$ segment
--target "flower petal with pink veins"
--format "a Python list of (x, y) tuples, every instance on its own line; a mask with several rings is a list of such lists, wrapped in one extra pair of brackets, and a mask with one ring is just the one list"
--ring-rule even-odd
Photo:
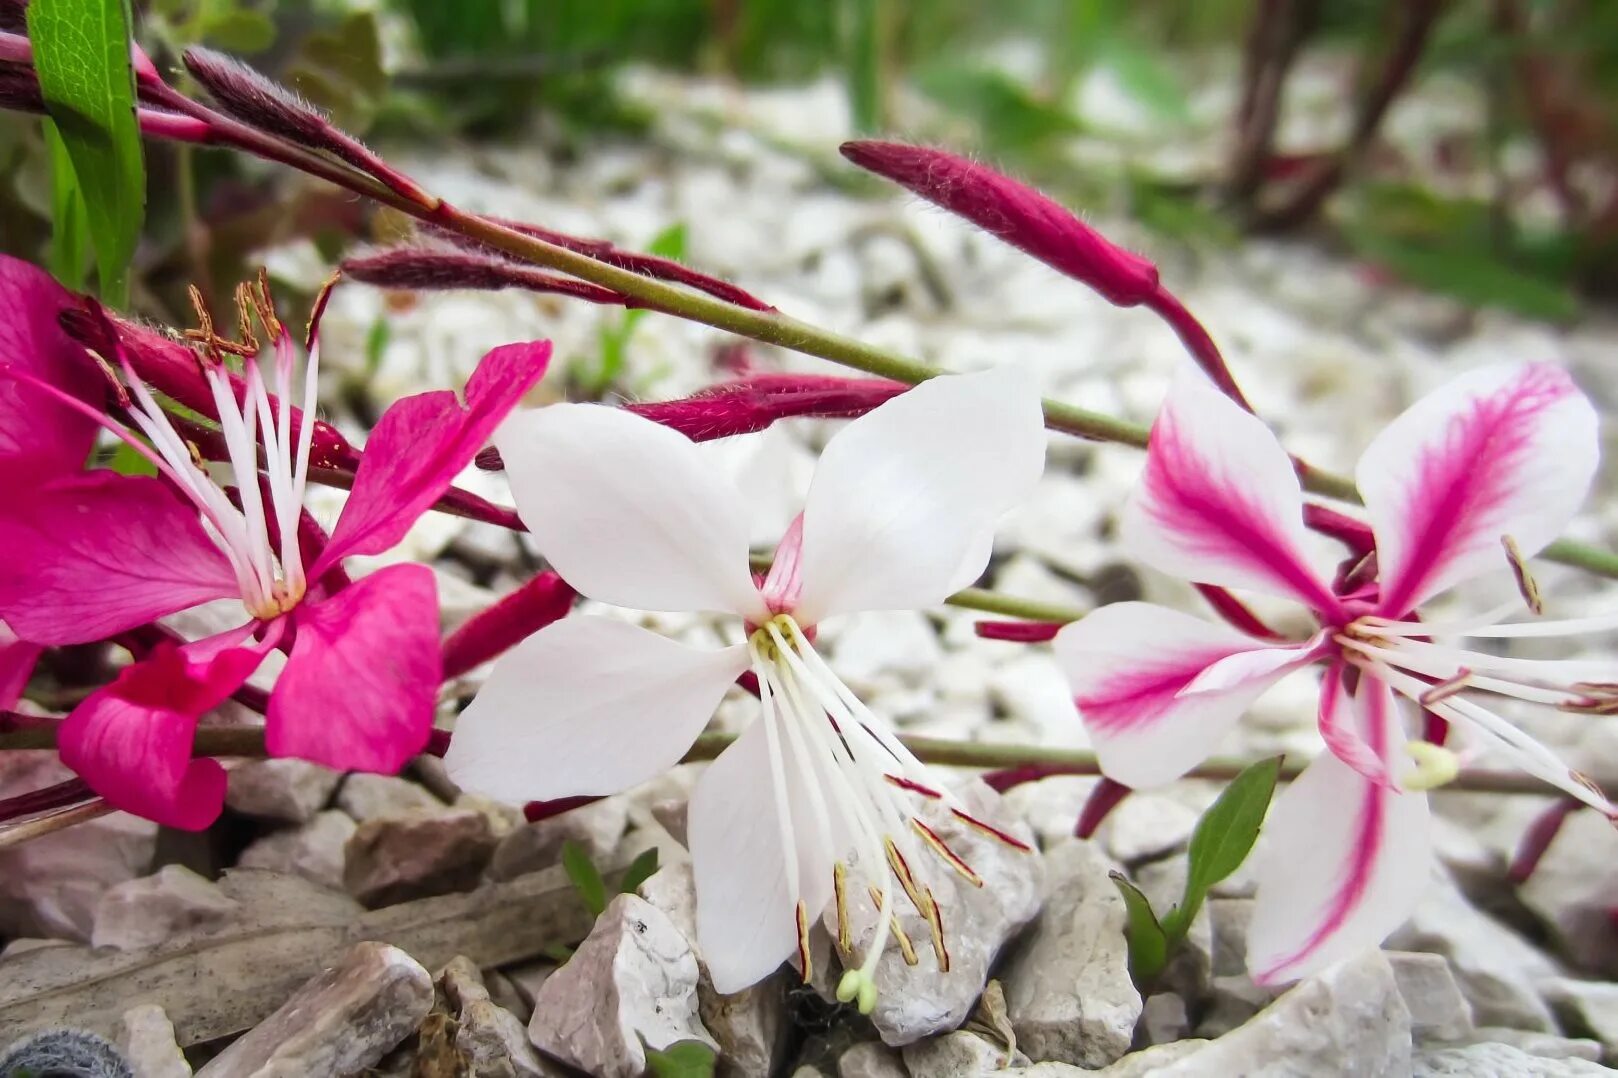
[[(0, 255), (0, 364), (26, 373), (90, 404), (99, 401), (106, 391), (105, 379), (82, 347), (66, 335), (58, 321), (59, 313), (77, 304), (73, 296), (45, 272), (22, 260)], [(99, 430), (91, 419), (59, 405), (40, 391), (0, 372), (0, 462), (27, 466), (16, 474), (38, 482), (81, 469)]]
[(0, 519), (0, 615), (20, 637), (49, 646), (97, 640), (213, 599), (239, 596), (239, 586), (229, 562), (204, 532), (196, 511), (155, 478), (118, 475), (109, 471), (95, 471), (58, 480), (14, 500)]
[(27, 684), (43, 647), (20, 639), (4, 623), (0, 621), (0, 709), (9, 709), (15, 705)]
[(436, 581), (428, 566), (401, 563), (372, 573), (327, 599), (298, 606), (293, 615), (297, 636), (272, 693), (266, 723), (266, 747), (271, 755), (297, 757), (337, 769), (393, 774), (424, 748), (432, 726), (441, 667)]
[(1317, 611), (1334, 611), (1338, 603), (1310, 562), (1300, 485), (1290, 460), (1268, 427), (1214, 388), (1201, 375), (1187, 371), (1175, 381), (1151, 430), (1144, 475), (1124, 510), (1120, 528), (1121, 546), (1154, 569), (1198, 583), (1245, 588), (1297, 599)]
[(1460, 581), (1508, 566), (1501, 539), (1510, 535), (1525, 557), (1534, 555), (1563, 531), (1587, 493), (1599, 459), (1598, 422), (1594, 408), (1563, 370), (1547, 364), (1493, 365), (1465, 374), (1419, 400), (1380, 433), (1361, 457), (1355, 475), (1376, 535), (1382, 613), (1397, 618)]
[(111, 805), (167, 826), (198, 831), (213, 823), (222, 809), (226, 785), (225, 770), (213, 758), (192, 759), (193, 740), (199, 717), (237, 690), (263, 659), (264, 646), (236, 647), (239, 631), (177, 648), (164, 644), (144, 660), (125, 667), (111, 684), (88, 697), (64, 721), (57, 736), (61, 759)]
[(466, 789), (512, 803), (583, 795), (612, 794), (652, 778), (679, 761), (711, 717), (728, 688), (747, 666), (747, 650), (740, 645), (720, 650), (692, 648), (631, 624), (601, 617), (574, 614), (544, 628), (498, 659), (486, 684), (459, 717), (444, 761), (452, 780)]
[[(794, 755), (791, 737), (779, 737), (787, 789), (786, 803), (795, 850), (783, 849), (779, 796), (773, 786), (767, 733), (762, 720), (753, 722), (701, 775), (691, 797), (687, 827), (696, 885), (698, 945), (719, 994), (739, 992), (765, 978), (797, 951), (796, 900), (802, 897), (810, 926), (816, 923), (833, 894), (834, 865), (840, 853), (820, 823), (807, 784), (815, 779), (812, 762)], [(790, 895), (787, 876), (788, 858), (796, 858), (800, 895)]]
[[(1426, 794), (1401, 793), (1367, 779), (1330, 752), (1323, 753), (1277, 798), (1268, 815), (1256, 861), (1257, 892), (1248, 941), (1247, 968), (1259, 984), (1277, 984), (1297, 980), (1378, 945), (1412, 913), (1430, 879), (1433, 865)], [(1361, 678), (1354, 699), (1342, 699), (1338, 706), (1352, 710), (1360, 724), (1364, 741), (1392, 768), (1405, 743), (1388, 688), (1367, 675)]]
[(513, 415), (496, 435), (518, 510), (540, 551), (567, 583), (585, 596), (615, 605), (650, 610), (729, 612), (760, 622), (769, 616), (749, 570), (749, 528), (747, 508), (739, 492), (713, 469), (711, 460), (686, 436), (630, 412), (594, 404), (558, 404)]
[(1004, 365), (981, 373), (937, 377), (916, 386), (850, 423), (829, 441), (818, 463), (804, 509), (798, 620), (807, 626), (834, 614), (865, 610), (926, 608), (938, 604), (982, 573), (991, 551), (993, 529), (1003, 515), (1030, 495), (1042, 474), (1046, 438), (1037, 390), (1029, 372)]
[(397, 544), (419, 516), (443, 495), (459, 472), (466, 468), (530, 387), (543, 375), (552, 352), (549, 340), (500, 346), (484, 356), (466, 384), (464, 403), (447, 389), (401, 398), (385, 411), (367, 440), (351, 492), (326, 548), (309, 575), (315, 579), (346, 556), (379, 553)]
[(1282, 646), (1262, 643), (1233, 630), (1176, 610), (1142, 602), (1110, 604), (1063, 628), (1054, 639), (1054, 653), (1074, 692), (1074, 701), (1106, 776), (1131, 787), (1151, 787), (1173, 781), (1214, 753), (1221, 740), (1251, 704), (1282, 676), (1317, 657), (1318, 641)]

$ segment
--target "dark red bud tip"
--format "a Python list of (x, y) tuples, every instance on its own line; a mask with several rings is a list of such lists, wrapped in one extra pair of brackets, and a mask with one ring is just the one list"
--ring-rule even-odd
[(1057, 202), (1031, 188), (972, 161), (938, 150), (885, 141), (862, 140), (843, 143), (839, 152), (855, 165), (887, 178), (944, 209), (966, 219), (1053, 268), (1084, 283), (1117, 306), (1132, 306), (1147, 302), (1159, 289), (1159, 272), (1153, 263), (1112, 243)]
[(599, 801), (604, 797), (593, 795), (579, 795), (544, 801), (527, 802), (523, 810), (525, 818), (530, 824), (559, 815)]
[(1061, 623), (1026, 621), (1001, 621), (979, 620), (973, 627), (980, 638), (1020, 643), (1038, 643), (1052, 640), (1062, 627)]

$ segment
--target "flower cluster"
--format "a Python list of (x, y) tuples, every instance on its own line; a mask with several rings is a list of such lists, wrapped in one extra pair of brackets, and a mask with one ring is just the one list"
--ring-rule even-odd
[[(550, 360), (547, 341), (508, 345), (486, 354), (460, 394), (432, 391), (393, 402), (358, 449), (317, 419), (320, 351), (313, 324), (300, 349), (260, 280), (239, 290), (237, 338), (220, 337), (203, 309), (187, 343), (117, 319), (21, 261), (0, 262), (0, 707), (14, 704), (43, 649), (111, 641), (133, 657), (55, 727), (60, 758), (109, 804), (179, 828), (205, 828), (222, 811), (227, 772), (195, 743), (203, 715), (232, 697), (263, 713), (263, 750), (340, 769), (393, 772), (431, 744), (442, 684), (493, 658), (491, 673), (436, 749), (461, 787), (515, 803), (611, 795), (651, 779), (684, 758), (735, 686), (757, 696), (756, 715), (698, 779), (688, 810), (700, 949), (718, 992), (745, 989), (793, 957), (808, 980), (817, 925), (832, 939), (845, 970), (836, 995), (870, 1013), (885, 950), (949, 970), (953, 919), (934, 884), (940, 872), (983, 881), (935, 823), (941, 818), (1031, 855), (1027, 842), (975, 814), (837, 674), (815, 647), (820, 626), (846, 613), (933, 608), (984, 573), (1000, 517), (1032, 495), (1045, 463), (1045, 415), (1031, 375), (1013, 365), (903, 384), (753, 372), (677, 403), (518, 405)], [(1416, 403), (1367, 448), (1356, 475), (1365, 520), (1305, 504), (1295, 464), (1246, 404), (1213, 344), (1142, 258), (1114, 246), (1046, 198), (965, 160), (892, 144), (860, 143), (847, 156), (985, 227), (1121, 305), (1151, 308), (1180, 333), (1197, 363), (1174, 384), (1150, 433), (1144, 474), (1123, 513), (1121, 544), (1140, 562), (1198, 584), (1233, 628), (1144, 602), (1116, 603), (1064, 627), (995, 629), (1005, 639), (1052, 640), (1112, 797), (1179, 779), (1210, 755), (1257, 697), (1288, 673), (1319, 665), (1321, 751), (1274, 805), (1261, 851), (1248, 965), (1260, 982), (1289, 982), (1379, 942), (1409, 915), (1430, 873), (1427, 791), (1452, 780), (1471, 753), (1493, 752), (1611, 818), (1618, 808), (1491, 704), (1503, 699), (1581, 714), (1618, 711), (1618, 663), (1505, 657), (1486, 642), (1618, 628), (1618, 619), (1504, 621), (1517, 604), (1461, 620), (1428, 617), (1430, 600), (1487, 575), (1513, 580), (1536, 615), (1540, 601), (1528, 564), (1572, 519), (1598, 466), (1597, 415), (1561, 369), (1531, 364), (1474, 370)], [(443, 641), (433, 570), (407, 562), (350, 578), (344, 559), (388, 551), (434, 506), (522, 529), (551, 568)], [(752, 569), (748, 501), (695, 446), (803, 414), (851, 420), (827, 442), (803, 507), (761, 572)], [(366, 280), (415, 287), (525, 287), (632, 305), (630, 296), (537, 273), (476, 245), (395, 249), (349, 263)], [(373, 171), (381, 164), (242, 71), (203, 55), (192, 66), (233, 112)], [(676, 264), (541, 230), (516, 230), (612, 266), (685, 286), (764, 316), (774, 308)], [(567, 613), (576, 594), (614, 607), (718, 616), (726, 646), (694, 648), (615, 617)], [(1272, 632), (1235, 592), (1293, 599), (1314, 619), (1302, 640)], [(508, 475), (516, 516), (451, 485), (472, 462)], [(202, 640), (181, 638), (164, 619), (222, 600), (237, 624)], [(304, 507), (311, 481), (350, 489), (329, 532)], [(92, 449), (107, 434), (133, 449), (151, 475), (95, 466)], [(1341, 566), (1317, 558), (1316, 531), (1350, 545)], [(274, 651), (285, 656), (268, 691), (248, 683)], [(399, 196), (437, 206), (407, 179), (387, 172)]]

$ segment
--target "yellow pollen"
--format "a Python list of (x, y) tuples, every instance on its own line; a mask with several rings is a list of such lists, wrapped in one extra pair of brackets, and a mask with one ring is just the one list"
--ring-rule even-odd
[(834, 885), (836, 912), (838, 927), (838, 946), (841, 952), (846, 955), (852, 951), (852, 935), (850, 922), (848, 917), (846, 889), (847, 867), (840, 861), (834, 865)]
[(1454, 752), (1426, 741), (1414, 740), (1407, 743), (1406, 750), (1415, 762), (1416, 766), (1414, 773), (1402, 780), (1401, 785), (1406, 791), (1415, 792), (1430, 790), (1445, 785), (1454, 780), (1460, 770), (1460, 759)]

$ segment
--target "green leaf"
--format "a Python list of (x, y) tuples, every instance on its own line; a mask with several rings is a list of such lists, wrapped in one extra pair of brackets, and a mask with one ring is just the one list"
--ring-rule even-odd
[(1552, 321), (1565, 321), (1578, 314), (1579, 304), (1571, 289), (1564, 283), (1526, 272), (1473, 245), (1448, 248), (1431, 243), (1360, 232), (1351, 239), (1360, 256), (1380, 266), (1407, 283), (1437, 291), (1474, 306), (1502, 308), (1525, 316)]
[(1119, 39), (1113, 39), (1106, 52), (1105, 59), (1124, 90), (1141, 105), (1165, 120), (1180, 124), (1189, 122), (1191, 115), (1185, 90), (1169, 66), (1151, 52)]
[(595, 917), (599, 917), (607, 906), (607, 889), (600, 873), (582, 846), (574, 840), (567, 840), (562, 844), (561, 859), (565, 871), (587, 909)]
[(1145, 895), (1119, 872), (1113, 871), (1108, 875), (1123, 896), (1128, 916), (1126, 929), (1131, 975), (1137, 986), (1150, 984), (1165, 968), (1169, 955), (1169, 940)]
[(79, 181), (96, 256), (101, 297), (113, 307), (127, 306), (128, 272), (141, 232), (145, 203), (145, 177), (130, 58), (130, 20), (127, 0), (34, 0), (27, 8), (28, 29), (48, 113), (57, 125)]
[(712, 1049), (698, 1041), (682, 1041), (661, 1050), (647, 1048), (646, 1055), (649, 1074), (657, 1078), (711, 1078), (715, 1071), (716, 1057)]
[(870, 135), (879, 132), (885, 124), (881, 0), (843, 0), (843, 14), (846, 21), (845, 68), (854, 129), (859, 135)]
[(124, 475), (143, 475), (156, 476), (158, 472), (154, 464), (143, 455), (128, 444), (120, 442), (113, 451), (107, 462), (108, 469)]
[(654, 847), (640, 853), (626, 869), (619, 884), (619, 893), (634, 893), (643, 882), (656, 873), (659, 867), (658, 850)]
[(1188, 850), (1188, 866), (1184, 897), (1177, 911), (1177, 925), (1189, 926), (1210, 888), (1237, 870), (1253, 848), (1275, 790), (1282, 758), (1277, 756), (1248, 765), (1226, 788), (1201, 817), (1191, 837)]
[(239, 8), (211, 15), (202, 23), (201, 38), (214, 47), (235, 53), (257, 53), (268, 49), (276, 40), (276, 26), (268, 15), (256, 9)]
[(677, 222), (657, 234), (649, 243), (647, 249), (648, 253), (665, 258), (680, 260), (685, 258), (687, 247), (687, 230), (685, 222)]
[(91, 249), (87, 210), (68, 151), (54, 122), (47, 118), (43, 122), (43, 134), (48, 156), (51, 187), (51, 215), (52, 229), (49, 265), (50, 272), (69, 289), (82, 292)]

